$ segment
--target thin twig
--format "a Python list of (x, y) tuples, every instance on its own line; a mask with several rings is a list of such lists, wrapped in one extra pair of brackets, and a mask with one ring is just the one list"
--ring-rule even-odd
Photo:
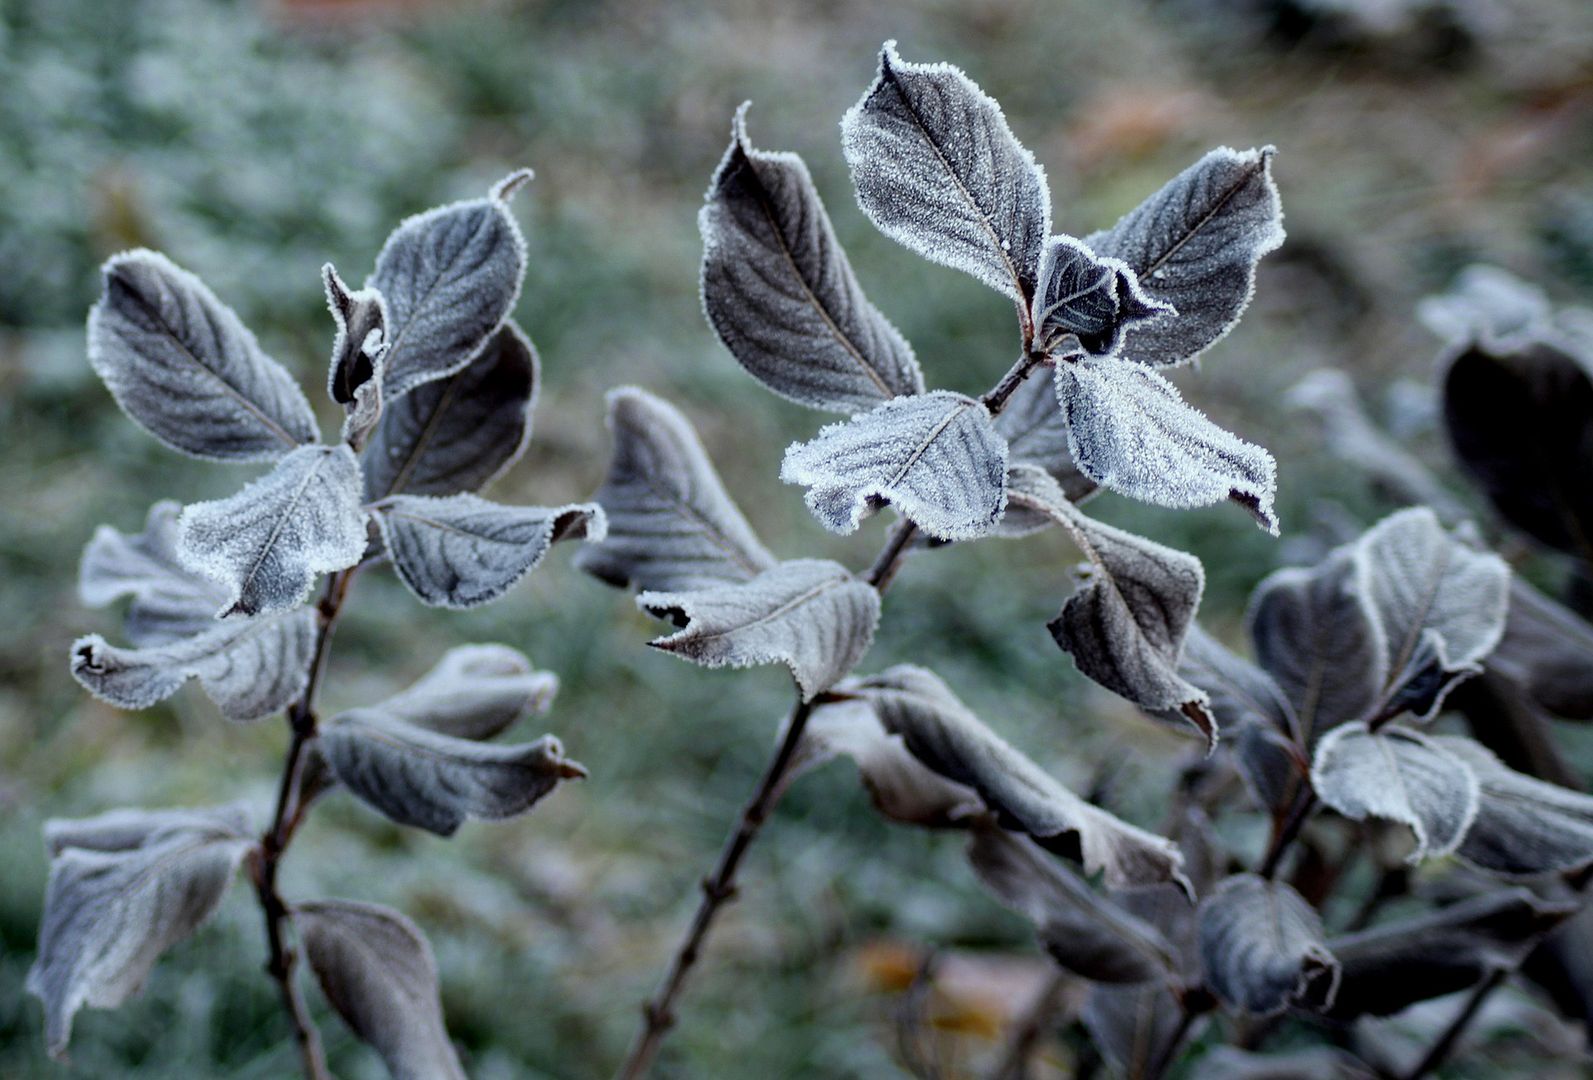
[(1184, 989), (1179, 998), (1181, 1016), (1177, 1026), (1149, 1064), (1143, 1075), (1146, 1080), (1158, 1080), (1174, 1062), (1182, 1045), (1190, 1033), (1197, 1019), (1213, 1010), (1216, 1002), (1210, 991), (1202, 985)]
[(1411, 1072), (1407, 1074), (1406, 1080), (1419, 1080), (1437, 1069), (1452, 1051), (1491, 993), (1506, 981), (1509, 972), (1502, 968), (1495, 971), (1475, 987), (1460, 1011), (1427, 1053)]
[(995, 1069), (990, 1073), (990, 1080), (1027, 1080), (1029, 1063), (1039, 1044), (1054, 1020), (1069, 978), (1069, 974), (1059, 969), (1054, 971), (1038, 993), (1029, 1008), (1012, 1027), (1006, 1046)]
[(1257, 872), (1263, 878), (1269, 879), (1274, 876), (1282, 859), (1299, 834), (1317, 803), (1317, 798), (1314, 792), (1307, 790), (1297, 798), (1288, 817), (1276, 834)]

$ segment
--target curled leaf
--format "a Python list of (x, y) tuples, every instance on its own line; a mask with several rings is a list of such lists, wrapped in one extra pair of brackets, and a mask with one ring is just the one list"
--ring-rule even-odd
[(1292, 1006), (1320, 1010), (1331, 1006), (1340, 976), (1339, 965), (1325, 943), (1322, 922), (1313, 908), (1288, 884), (1240, 873), (1224, 880), (1203, 900), (1199, 914), (1199, 946), (1207, 985), (1224, 1001), (1234, 1007), (1261, 1016), (1275, 1015)]
[(1038, 287), (1033, 299), (1032, 312), (1036, 346), (1049, 355), (1079, 347), (1090, 356), (1115, 355), (1129, 327), (1148, 320), (1175, 316), (1173, 305), (1152, 298), (1143, 291), (1133, 270), (1120, 260), (1098, 256), (1085, 243), (1068, 236), (1053, 236), (1047, 242), (1040, 262)]
[(379, 362), (387, 349), (385, 302), (376, 289), (350, 290), (329, 262), (322, 267), (322, 278), (329, 309), (337, 326), (328, 378), (328, 393), (337, 404), (351, 406), (357, 402), (361, 388), (377, 378)]
[(143, 532), (133, 537), (102, 524), (84, 551), (79, 572), (79, 598), (86, 606), (103, 607), (130, 596), (124, 624), (129, 639), (137, 646), (164, 645), (214, 628), (216, 610), (226, 599), (226, 591), (214, 582), (183, 567), (176, 558), (177, 524), (182, 507), (169, 499), (150, 507)]

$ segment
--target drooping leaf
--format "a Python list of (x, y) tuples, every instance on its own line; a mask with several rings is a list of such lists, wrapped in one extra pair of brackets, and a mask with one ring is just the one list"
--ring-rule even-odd
[(422, 828), (442, 836), (450, 836), (469, 818), (501, 820), (523, 813), (564, 780), (587, 776), (584, 767), (565, 758), (561, 742), (550, 735), (528, 744), (499, 746), (437, 733), (373, 709), (355, 709), (340, 714), (322, 726), (319, 742), (322, 754), (339, 780), (361, 799), (397, 823)]
[(553, 672), (535, 670), (526, 655), (503, 644), (461, 645), (449, 650), (427, 673), (401, 692), (386, 699), (373, 707), (387, 716), (449, 736), (474, 740), (492, 739), (528, 713), (540, 714), (548, 709), (560, 683)]
[(444, 496), (479, 490), (501, 475), (522, 455), (530, 438), (539, 377), (537, 354), (531, 342), (512, 320), (507, 320), (489, 339), (479, 355), (457, 373), (424, 384), (395, 401), (388, 402), (362, 460), (367, 501), (373, 502), (396, 493)]
[(329, 310), (336, 326), (328, 377), (328, 393), (336, 403), (349, 407), (357, 402), (360, 389), (377, 377), (377, 363), (387, 348), (387, 324), (385, 303), (379, 291), (369, 288), (356, 291), (350, 290), (331, 263), (322, 266), (322, 279)]
[(1038, 466), (1050, 474), (1061, 486), (1067, 498), (1077, 504), (1097, 489), (1095, 482), (1082, 474), (1074, 464), (1066, 419), (1058, 402), (1049, 369), (1042, 366), (1022, 382), (995, 419), (996, 430), (1007, 440), (1009, 451), (1009, 468), (1025, 464)]
[(1042, 168), (1012, 134), (998, 104), (958, 69), (948, 64), (913, 64), (902, 61), (892, 40), (882, 47), (877, 79), (842, 119), (842, 144), (862, 209), (882, 232), (927, 259), (968, 273), (1025, 306), (1033, 293), (1042, 249), (1050, 230), (1050, 196)]
[(691, 424), (673, 406), (639, 388), (625, 387), (609, 392), (607, 424), (614, 437), (614, 454), (605, 483), (593, 497), (606, 511), (609, 529), (604, 541), (584, 546), (574, 561), (578, 568), (616, 586), (668, 592), (693, 590), (730, 582), (745, 582), (777, 565), (725, 490)]
[[(201, 927), (220, 905), (236, 869), (252, 842), (236, 809), (218, 809), (213, 814), (158, 812), (141, 827), (130, 810), (121, 812), (114, 821), (57, 822), (47, 826), (53, 852), (36, 957), (27, 977), (27, 989), (45, 1005), (47, 1043), (52, 1056), (62, 1056), (69, 1041), (73, 1018), (81, 1007), (115, 1008), (137, 992), (161, 955)], [(85, 846), (73, 846), (74, 839), (86, 840)]]
[(848, 421), (824, 427), (813, 440), (792, 445), (786, 452), (781, 473), (782, 481), (807, 487), (806, 503), (816, 518), (829, 530), (843, 534), (853, 533), (880, 502), (890, 503), (932, 538), (963, 541), (987, 534), (1001, 517), (1006, 504), (1007, 449), (987, 410), (975, 399), (947, 391), (934, 392), (895, 399)]
[(1243, 151), (1222, 147), (1209, 152), (1107, 230), (1084, 239), (1099, 254), (1122, 260), (1136, 275), (1149, 298), (1174, 306), (1178, 316), (1146, 322), (1130, 330), (1120, 351), (1122, 358), (1153, 366), (1175, 365), (1190, 360), (1222, 338), (1236, 324), (1253, 295), (1256, 267), (1261, 257), (1280, 246), (1284, 238), (1280, 199), (1270, 172), (1273, 147)]
[(1316, 748), (1311, 776), (1314, 789), (1324, 803), (1351, 819), (1379, 818), (1409, 826), (1417, 843), (1408, 861), (1414, 864), (1425, 858), (1448, 855), (1458, 847), (1477, 814), (1479, 798), (1478, 778), (1462, 760), (1427, 736), (1412, 730), (1388, 725), (1373, 733), (1363, 722), (1344, 724), (1323, 735)]
[(1036, 347), (1048, 354), (1081, 349), (1090, 356), (1115, 355), (1128, 328), (1148, 320), (1169, 318), (1177, 313), (1171, 304), (1150, 298), (1141, 287), (1133, 270), (1120, 260), (1098, 256), (1087, 244), (1069, 236), (1052, 236), (1046, 243), (1039, 266), (1037, 288), (1031, 308)]
[(468, 493), (444, 497), (395, 495), (370, 507), (380, 528), (386, 550), (401, 580), (424, 604), (459, 609), (473, 607), (501, 597), (539, 564), (554, 542), (566, 539), (603, 538), (606, 522), (601, 507), (591, 503), (553, 508), (503, 506)]
[(1507, 679), (1539, 707), (1564, 718), (1578, 720), (1593, 719), (1593, 628), (1575, 613), (1545, 596), (1520, 577), (1512, 576), (1505, 629), (1499, 643), (1484, 663), (1488, 670)]
[(1199, 916), (1199, 943), (1206, 983), (1227, 1004), (1255, 1015), (1271, 1016), (1293, 1006), (1320, 1011), (1331, 1005), (1337, 989), (1340, 966), (1326, 946), (1321, 920), (1314, 909), (1288, 884), (1246, 873), (1228, 877), (1202, 901)]
[(722, 342), (748, 371), (776, 393), (801, 404), (848, 413), (866, 410), (893, 396), (923, 393), (923, 378), (910, 346), (898, 331), (865, 296), (836, 237), (805, 164), (797, 155), (753, 149), (745, 131), (746, 104), (736, 112), (730, 145), (713, 176), (699, 220), (704, 246), (701, 286), (705, 313)]
[(1477, 814), (1457, 852), (1462, 858), (1486, 870), (1504, 875), (1521, 876), (1574, 872), (1593, 864), (1593, 796), (1542, 781), (1506, 767), (1492, 752), (1470, 738), (1440, 736), (1432, 741), (1465, 763), (1479, 780), (1479, 800)]
[(436, 963), (422, 932), (403, 914), (377, 905), (344, 900), (325, 900), (296, 904), (291, 914), (310, 966), (328, 1000), (358, 1037), (379, 1053), (393, 1080), (462, 1080), (466, 1075), (447, 1034), (438, 992)]
[(169, 500), (156, 503), (149, 511), (143, 533), (132, 537), (102, 524), (84, 551), (79, 570), (79, 598), (86, 606), (103, 607), (130, 596), (124, 624), (129, 639), (137, 646), (164, 645), (214, 628), (216, 610), (226, 600), (226, 591), (217, 584), (182, 567), (176, 557), (177, 526), (181, 505)]
[(1072, 457), (1081, 472), (1104, 487), (1145, 502), (1177, 508), (1203, 507), (1229, 498), (1248, 510), (1267, 531), (1277, 534), (1273, 505), (1277, 467), (1268, 451), (1233, 436), (1185, 403), (1174, 386), (1145, 366), (1116, 359), (1084, 359), (1057, 364), (1055, 389), (1070, 430)]
[(168, 446), (197, 457), (228, 461), (267, 461), (317, 439), (316, 420), (302, 391), (287, 372), (263, 352), (250, 330), (199, 279), (156, 252), (139, 249), (115, 256), (103, 266), (103, 294), (90, 313), (88, 324), (88, 359), (126, 414)]
[(530, 178), (530, 170), (521, 170), (500, 181), (486, 198), (448, 204), (407, 219), (389, 236), (377, 258), (374, 272), (368, 283), (385, 299), (387, 319), (386, 392), (395, 399), (426, 382), (452, 375), (472, 361), (510, 313), (518, 296), (526, 265), (525, 243), (505, 201)]
[(636, 598), (640, 608), (681, 628), (676, 633), (650, 642), (652, 646), (708, 667), (745, 667), (778, 662), (789, 668), (805, 702), (834, 685), (851, 670), (869, 649), (880, 614), (879, 594), (840, 565), (827, 560), (802, 559), (783, 562), (747, 582), (679, 592), (644, 592)]
[(98, 634), (77, 639), (72, 648), (71, 672), (76, 680), (94, 695), (124, 709), (145, 709), (174, 694), (190, 678), (195, 678), (227, 719), (240, 722), (255, 720), (286, 707), (304, 690), (316, 632), (314, 612), (306, 608), (279, 614), (228, 620), (196, 635), (138, 649), (123, 649), (110, 645)]
[(184, 566), (224, 585), (226, 592), (220, 616), (268, 614), (288, 610), (304, 602), (318, 573), (342, 570), (359, 562), (368, 542), (365, 516), (360, 504), (360, 465), (348, 446), (300, 448), (283, 458), (271, 471), (228, 498), (188, 505), (178, 523), (177, 555)]

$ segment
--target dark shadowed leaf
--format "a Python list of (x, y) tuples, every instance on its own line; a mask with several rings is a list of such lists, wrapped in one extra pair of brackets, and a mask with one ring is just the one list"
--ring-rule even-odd
[(877, 79), (842, 119), (842, 144), (862, 209), (882, 232), (927, 259), (967, 272), (1025, 306), (1033, 293), (1042, 249), (1050, 230), (1050, 196), (1042, 169), (1013, 135), (998, 104), (950, 64), (910, 64), (901, 60), (892, 41), (882, 47)]
[(735, 116), (730, 145), (711, 182), (699, 220), (704, 246), (701, 284), (705, 313), (723, 343), (747, 370), (776, 393), (801, 404), (848, 413), (869, 409), (890, 397), (923, 393), (922, 376), (908, 342), (865, 296), (836, 237), (807, 168), (798, 155), (755, 150), (746, 136), (744, 104)]
[(1292, 1006), (1321, 1011), (1332, 1003), (1337, 987), (1340, 967), (1325, 944), (1322, 923), (1314, 909), (1289, 885), (1252, 874), (1238, 874), (1225, 879), (1200, 904), (1198, 938), (1206, 984), (1228, 1005), (1256, 1015), (1274, 1015)]
[(806, 503), (820, 523), (833, 532), (849, 534), (881, 503), (889, 503), (934, 539), (967, 540), (990, 533), (1006, 506), (1007, 449), (988, 412), (976, 399), (943, 390), (927, 394), (898, 398), (845, 422), (825, 426), (813, 440), (792, 445), (786, 452), (781, 473), (782, 481), (807, 487)]
[(79, 574), (79, 598), (85, 606), (103, 607), (129, 596), (124, 625), (128, 637), (137, 647), (167, 644), (215, 628), (215, 612), (226, 600), (226, 590), (218, 584), (181, 566), (176, 557), (177, 523), (182, 508), (173, 501), (161, 501), (150, 508), (143, 533), (133, 537), (101, 524), (83, 553)]
[(329, 309), (336, 327), (328, 378), (328, 393), (337, 404), (349, 406), (357, 403), (360, 390), (377, 377), (379, 361), (387, 348), (387, 326), (385, 304), (380, 293), (374, 289), (350, 290), (329, 262), (322, 267), (322, 278)]
[(1434, 742), (1467, 764), (1479, 780), (1478, 812), (1457, 852), (1462, 858), (1484, 869), (1500, 874), (1525, 876), (1576, 871), (1593, 864), (1593, 796), (1542, 781), (1506, 767), (1491, 751), (1467, 737), (1438, 737)]
[(1561, 717), (1577, 720), (1593, 719), (1593, 627), (1573, 612), (1552, 600), (1520, 578), (1513, 575), (1504, 634), (1484, 664), (1488, 670), (1508, 680), (1538, 706)]
[(1026, 464), (1040, 466), (1057, 481), (1070, 501), (1079, 502), (1097, 489), (1096, 484), (1077, 469), (1073, 461), (1066, 419), (1057, 400), (1049, 368), (1042, 366), (1029, 375), (1013, 394), (995, 420), (996, 429), (1007, 441), (1009, 449), (1009, 467)]
[(308, 961), (327, 999), (359, 1038), (378, 1052), (394, 1080), (462, 1080), (466, 1076), (446, 1031), (438, 992), (436, 963), (422, 932), (403, 914), (377, 905), (341, 900), (327, 900), (298, 904), (291, 913)]
[(103, 268), (103, 292), (88, 320), (88, 360), (128, 415), (169, 447), (198, 457), (231, 461), (269, 460), (317, 439), (316, 420), (302, 392), (286, 371), (264, 353), (251, 332), (199, 279), (151, 250), (134, 250), (111, 258)]
[(449, 736), (482, 741), (496, 736), (525, 715), (546, 712), (559, 688), (558, 677), (551, 672), (535, 670), (526, 655), (501, 643), (458, 646), (448, 651), (428, 672), (404, 690), (373, 707), (386, 715)]
[(1140, 287), (1136, 273), (1120, 260), (1100, 257), (1081, 241), (1068, 236), (1053, 236), (1047, 241), (1039, 267), (1038, 285), (1031, 308), (1036, 347), (1050, 355), (1081, 350), (1092, 356), (1115, 355), (1128, 328), (1151, 319), (1168, 318), (1176, 314), (1173, 305), (1150, 298)]
[(606, 511), (609, 529), (604, 541), (586, 546), (576, 555), (575, 566), (611, 584), (643, 590), (670, 591), (694, 590), (725, 582), (745, 582), (776, 564), (725, 490), (693, 428), (677, 409), (655, 396), (632, 386), (609, 392), (607, 422), (614, 439), (614, 454), (605, 482), (593, 497)]

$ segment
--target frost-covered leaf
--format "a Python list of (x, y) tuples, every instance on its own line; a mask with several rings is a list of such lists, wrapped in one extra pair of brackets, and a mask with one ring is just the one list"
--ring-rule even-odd
[(1050, 230), (1050, 197), (1043, 171), (1012, 133), (998, 104), (958, 69), (948, 64), (914, 64), (901, 61), (893, 40), (882, 47), (878, 75), (863, 97), (842, 118), (842, 144), (862, 209), (882, 232), (929, 260), (966, 272), (1025, 306), (1033, 293), (1042, 250)]
[(1481, 670), (1481, 664), (1503, 635), (1508, 603), (1510, 572), (1503, 560), (1491, 553), (1476, 550), (1445, 531), (1431, 510), (1418, 506), (1392, 514), (1364, 534), (1355, 548), (1357, 587), (1376, 613), (1386, 639), (1388, 686), (1384, 694), (1385, 710), (1406, 709), (1424, 720), (1436, 714), (1452, 686)]
[(996, 429), (1007, 441), (1009, 449), (1009, 468), (1025, 464), (1040, 466), (1057, 481), (1070, 501), (1079, 502), (1097, 489), (1097, 485), (1078, 470), (1073, 461), (1066, 419), (1058, 402), (1049, 370), (1042, 366), (1029, 376), (1008, 399), (1004, 408), (995, 418)]
[(609, 529), (604, 541), (586, 546), (575, 556), (576, 567), (611, 584), (643, 590), (672, 591), (694, 590), (729, 582), (744, 582), (777, 565), (725, 490), (692, 426), (679, 411), (658, 397), (632, 386), (609, 392), (607, 424), (614, 437), (614, 455), (604, 484), (593, 497), (606, 511)]
[(1512, 577), (1505, 630), (1499, 644), (1486, 659), (1486, 668), (1513, 683), (1538, 706), (1561, 717), (1578, 720), (1593, 719), (1593, 626), (1565, 607), (1553, 601), (1519, 577)]
[(426, 382), (453, 374), (472, 361), (514, 308), (526, 266), (525, 243), (505, 201), (531, 176), (523, 169), (501, 180), (487, 197), (445, 205), (406, 219), (385, 241), (368, 284), (384, 297), (387, 317), (386, 392), (395, 399)]
[(328, 393), (336, 403), (346, 406), (356, 405), (360, 389), (377, 378), (379, 363), (387, 348), (387, 328), (385, 302), (377, 289), (350, 290), (331, 263), (322, 266), (322, 279), (329, 310), (336, 326), (328, 377)]
[(946, 390), (897, 399), (847, 421), (824, 427), (813, 440), (792, 445), (786, 452), (780, 479), (809, 488), (805, 501), (814, 515), (829, 531), (850, 534), (880, 502), (889, 503), (934, 539), (963, 541), (987, 534), (1000, 519), (1006, 504), (1007, 447), (984, 406), (972, 398)]
[(1292, 1006), (1320, 1011), (1333, 1003), (1340, 967), (1325, 943), (1321, 918), (1290, 885), (1246, 873), (1225, 878), (1200, 904), (1198, 938), (1206, 983), (1225, 1003), (1249, 1013), (1270, 1017)]
[(404, 690), (373, 707), (387, 716), (454, 737), (476, 740), (491, 739), (527, 714), (546, 712), (559, 688), (558, 677), (551, 672), (535, 670), (525, 654), (502, 644), (461, 645), (451, 649), (424, 675)]
[(1417, 842), (1408, 862), (1451, 854), (1460, 844), (1477, 813), (1479, 797), (1478, 779), (1473, 771), (1454, 754), (1420, 732), (1389, 726), (1372, 733), (1363, 722), (1354, 722), (1333, 729), (1321, 738), (1315, 752), (1311, 776), (1314, 789), (1324, 803), (1351, 819), (1379, 818), (1409, 826)]
[[(27, 989), (45, 1004), (47, 1045), (53, 1057), (64, 1054), (75, 1014), (81, 1007), (115, 1008), (137, 992), (162, 954), (203, 926), (223, 899), (236, 869), (252, 842), (235, 810), (219, 810), (212, 814), (157, 812), (140, 826), (133, 811), (118, 811), (115, 821), (50, 822), (52, 858), (36, 957), (27, 977)], [(86, 841), (85, 846), (72, 846), (74, 838)]]
[(262, 350), (252, 333), (199, 279), (155, 252), (140, 249), (114, 256), (103, 268), (103, 292), (88, 320), (88, 360), (129, 416), (168, 446), (196, 457), (230, 461), (267, 461), (318, 438), (315, 418), (303, 393), (288, 373)]
[(1183, 401), (1176, 388), (1149, 368), (1117, 359), (1085, 359), (1057, 364), (1055, 388), (1070, 430), (1072, 454), (1080, 471), (1102, 486), (1141, 501), (1177, 508), (1199, 507), (1230, 499), (1248, 510), (1266, 530), (1277, 533), (1272, 504), (1276, 486), (1276, 465), (1268, 452), (1225, 431)]
[(1457, 852), (1461, 857), (1483, 869), (1502, 874), (1523, 876), (1577, 871), (1593, 864), (1593, 796), (1543, 781), (1508, 768), (1492, 752), (1470, 738), (1440, 736), (1432, 741), (1464, 762), (1479, 779), (1478, 812)]
[(1280, 246), (1284, 238), (1280, 199), (1269, 169), (1274, 148), (1240, 151), (1224, 147), (1211, 151), (1122, 218), (1110, 230), (1084, 238), (1097, 253), (1124, 261), (1137, 275), (1147, 296), (1177, 308), (1178, 316), (1144, 323), (1130, 330), (1119, 353), (1123, 358), (1154, 366), (1175, 365), (1193, 358), (1224, 336), (1235, 325), (1253, 295), (1256, 266), (1261, 257)]
[(344, 900), (303, 902), (293, 908), (292, 917), (308, 961), (326, 997), (359, 1038), (378, 1052), (394, 1080), (462, 1080), (466, 1075), (446, 1031), (439, 994), (436, 963), (422, 932), (403, 914), (377, 905)]
[(423, 384), (397, 400), (388, 402), (362, 459), (366, 500), (373, 502), (392, 494), (447, 495), (477, 491), (504, 473), (520, 457), (530, 439), (539, 375), (537, 355), (527, 336), (509, 319), (490, 338), (480, 354), (458, 373)]
[(361, 799), (397, 823), (421, 828), (448, 837), (467, 819), (501, 820), (525, 812), (563, 780), (586, 777), (584, 767), (565, 758), (561, 743), (552, 735), (521, 745), (494, 745), (437, 733), (393, 717), (377, 709), (356, 709), (341, 713), (322, 726), (319, 742), (322, 753), (338, 779)]
[(847, 691), (873, 703), (886, 730), (901, 737), (911, 753), (941, 776), (976, 790), (1004, 826), (1026, 832), (1044, 847), (1080, 861), (1087, 874), (1104, 873), (1106, 883), (1113, 888), (1171, 881), (1187, 891), (1191, 888), (1182, 871), (1183, 858), (1174, 842), (1140, 829), (1083, 800), (1001, 738), (963, 705), (938, 677), (923, 668), (902, 664), (848, 686)]
[(250, 823), (246, 807), (240, 804), (217, 806), (158, 808), (116, 808), (87, 818), (46, 820), (43, 830), (46, 849), (53, 859), (71, 848), (110, 853), (131, 851), (175, 833), (227, 833), (241, 837), (249, 833)]
[(797, 155), (756, 150), (747, 139), (744, 104), (735, 116), (730, 145), (716, 171), (698, 221), (704, 244), (701, 286), (705, 313), (722, 342), (748, 371), (776, 393), (801, 404), (848, 413), (869, 409), (893, 396), (920, 394), (925, 389), (916, 358), (903, 336), (865, 296), (838, 241), (805, 164)]
[(129, 536), (102, 524), (83, 552), (79, 574), (79, 598), (88, 607), (103, 607), (130, 596), (124, 624), (129, 639), (137, 646), (164, 645), (214, 628), (216, 610), (227, 598), (223, 587), (182, 567), (176, 557), (177, 523), (182, 508), (174, 501), (161, 501), (150, 508), (142, 534)]
[(145, 709), (175, 693), (188, 678), (196, 678), (227, 719), (241, 722), (257, 719), (287, 706), (304, 688), (315, 635), (315, 614), (307, 608), (279, 614), (227, 620), (193, 636), (139, 649), (113, 647), (97, 634), (77, 639), (72, 648), (71, 672), (78, 682), (93, 694), (123, 709)]
[(444, 497), (395, 495), (370, 507), (380, 528), (386, 550), (401, 580), (418, 598), (429, 605), (460, 609), (472, 607), (498, 598), (538, 565), (553, 543), (565, 539), (602, 538), (606, 526), (602, 509), (594, 503), (551, 508), (502, 506), (468, 493)]
[(1128, 328), (1150, 319), (1169, 318), (1177, 313), (1172, 305), (1152, 298), (1143, 291), (1133, 270), (1120, 260), (1098, 256), (1085, 243), (1069, 236), (1053, 236), (1047, 241), (1039, 266), (1038, 286), (1031, 307), (1036, 347), (1048, 354), (1082, 350), (1092, 356), (1115, 355)]
[(304, 602), (318, 573), (342, 570), (359, 562), (368, 542), (365, 515), (360, 504), (360, 472), (357, 460), (348, 446), (300, 448), (285, 457), (268, 473), (228, 498), (188, 505), (178, 522), (177, 555), (184, 566), (224, 585), (226, 592), (219, 616), (268, 614), (288, 610)]
[(979, 879), (1000, 902), (1033, 922), (1042, 943), (1059, 965), (1085, 979), (1100, 983), (1133, 984), (1173, 978), (1177, 965), (1174, 951), (1157, 929), (1117, 907), (1029, 839), (992, 826), (975, 828), (967, 855)]
[(834, 685), (851, 670), (869, 649), (880, 614), (879, 594), (840, 565), (827, 560), (802, 559), (783, 562), (748, 581), (677, 592), (648, 591), (637, 596), (638, 605), (652, 615), (672, 621), (680, 630), (649, 644), (707, 667), (745, 667), (778, 662), (789, 668), (805, 702)]

